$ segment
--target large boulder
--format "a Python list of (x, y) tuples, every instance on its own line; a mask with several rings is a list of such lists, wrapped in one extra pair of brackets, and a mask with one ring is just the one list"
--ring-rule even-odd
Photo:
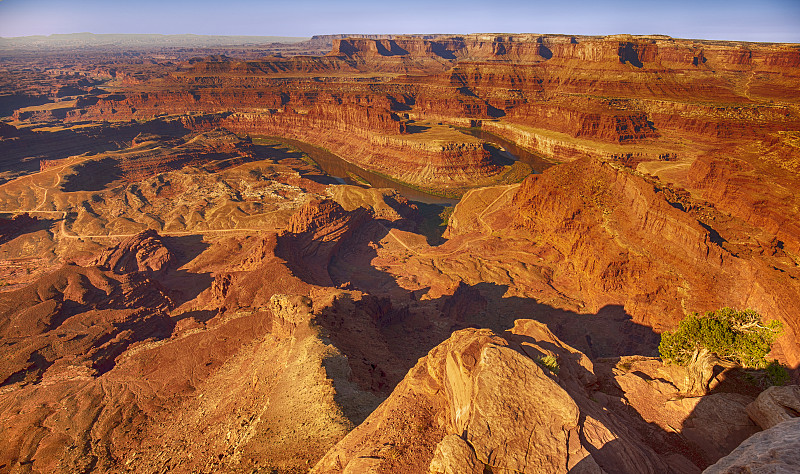
[(705, 470), (702, 474), (716, 474), (739, 473), (764, 474), (800, 472), (800, 418), (795, 418), (778, 424), (773, 427), (752, 436), (746, 440), (732, 452)]
[(768, 429), (782, 422), (795, 418), (800, 411), (800, 386), (796, 385), (789, 386), (774, 386), (767, 389), (758, 396), (758, 398), (747, 406), (747, 413), (751, 419), (757, 423), (763, 429)]
[(779, 423), (795, 418), (800, 411), (800, 385), (791, 385), (784, 387), (770, 387), (759, 394), (757, 399), (753, 402), (747, 405), (747, 415), (763, 429), (767, 429), (771, 428)]
[[(672, 464), (650, 447), (628, 418), (609, 413), (599, 402), (591, 399), (596, 379), (585, 356), (557, 339), (545, 326), (534, 321), (524, 321), (502, 337), (489, 330), (466, 329), (453, 333), (450, 338), (433, 349), (412, 368), (386, 401), (321, 459), (312, 472), (350, 472), (357, 467), (364, 472), (482, 472), (487, 465), (493, 472), (543, 473), (674, 472)], [(684, 457), (675, 462), (688, 462)]]

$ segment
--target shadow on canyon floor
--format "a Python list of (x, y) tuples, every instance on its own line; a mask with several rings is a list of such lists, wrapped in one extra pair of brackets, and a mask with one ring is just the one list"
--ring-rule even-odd
[(34, 233), (45, 230), (53, 230), (60, 221), (55, 219), (39, 218), (26, 213), (15, 216), (13, 213), (6, 214), (11, 218), (6, 218), (0, 217), (0, 245), (10, 241), (18, 237)]
[(75, 166), (74, 173), (65, 176), (61, 185), (61, 191), (66, 192), (89, 191), (101, 191), (117, 180), (123, 177), (122, 171), (118, 165), (118, 161), (112, 158), (103, 158), (103, 159), (85, 162)]
[(428, 126), (418, 125), (413, 125), (409, 124), (408, 126), (407, 124), (406, 130), (408, 134), (412, 134), (421, 133), (431, 129), (432, 128)]
[[(176, 307), (194, 299), (203, 291), (211, 286), (214, 277), (209, 273), (194, 273), (180, 268), (193, 260), (210, 246), (201, 235), (162, 237), (162, 241), (166, 247), (172, 251), (176, 258), (175, 268), (167, 272), (159, 281), (163, 285), (170, 290), (170, 295)], [(200, 316), (204, 317), (208, 315), (202, 313), (192, 317)], [(211, 319), (208, 316), (205, 320)]]
[(306, 153), (299, 151), (288, 149), (283, 144), (253, 144), (252, 147), (255, 152), (253, 161), (262, 160), (270, 160), (276, 163), (282, 163), (298, 171), (302, 177), (323, 185), (342, 184), (341, 181), (323, 171), (318, 164), (312, 164), (307, 161)]
[(559, 338), (593, 358), (638, 354), (650, 356), (657, 354), (659, 336), (649, 327), (635, 323), (621, 305), (608, 305), (600, 309), (594, 314), (581, 314), (547, 305), (534, 299), (514, 296), (507, 297), (509, 286), (484, 281), (470, 286), (462, 281), (452, 295), (432, 300), (421, 300), (427, 289), (410, 291), (400, 287), (392, 274), (374, 267), (371, 262), (378, 256), (374, 246), (388, 235), (391, 224), (387, 222), (376, 222), (351, 237), (331, 259), (328, 267), (331, 278), (336, 285), (348, 284), (353, 288), (378, 296), (384, 295), (392, 297), (392, 301), (408, 301), (411, 307), (418, 306), (435, 307), (441, 321), (451, 324), (450, 331), (466, 327), (484, 327), (499, 332), (512, 328), (516, 319), (533, 319), (545, 323)]
[[(41, 160), (57, 160), (88, 153), (102, 153), (126, 148), (139, 133), (156, 133), (163, 136), (179, 137), (191, 132), (179, 123), (155, 120), (144, 123), (134, 122), (81, 128), (34, 132), (23, 130), (18, 138), (11, 140), (0, 140), (0, 174), (10, 172), (18, 174), (26, 174), (39, 171)], [(55, 126), (62, 126), (60, 122)]]
[[(656, 355), (659, 337), (651, 328), (635, 323), (621, 305), (610, 305), (602, 308), (594, 314), (580, 314), (541, 303), (532, 298), (506, 296), (510, 287), (490, 282), (473, 284), (459, 283), (453, 294), (430, 299), (426, 295), (430, 288), (411, 290), (401, 287), (392, 273), (374, 267), (372, 263), (378, 255), (375, 246), (388, 234), (390, 223), (369, 220), (334, 247), (320, 248), (312, 255), (293, 257), (284, 253), (293, 248), (288, 243), (283, 251), (288, 265), (294, 274), (308, 283), (326, 286), (330, 285), (360, 291), (370, 296), (344, 305), (352, 306), (349, 317), (341, 316), (348, 311), (335, 308), (319, 316), (318, 321), (328, 332), (335, 345), (348, 355), (351, 365), (368, 364), (363, 370), (354, 369), (354, 377), (366, 388), (387, 394), (414, 364), (431, 349), (449, 337), (453, 331), (465, 328), (488, 328), (498, 333), (511, 329), (516, 319), (533, 319), (546, 324), (557, 337), (592, 358), (628, 355)], [(357, 353), (347, 354), (349, 346)], [(319, 278), (326, 272), (330, 278)], [(376, 372), (383, 372), (384, 376), (375, 376)], [(329, 257), (318, 253), (330, 252)]]
[(51, 101), (47, 96), (34, 96), (23, 94), (11, 94), (9, 95), (0, 96), (0, 117), (11, 117), (15, 110), (28, 107), (42, 105)]
[(447, 240), (443, 238), (444, 233), (447, 228), (447, 220), (454, 206), (448, 206), (437, 204), (430, 204), (418, 202), (414, 203), (418, 207), (416, 233), (424, 235), (429, 246), (437, 246), (442, 244)]

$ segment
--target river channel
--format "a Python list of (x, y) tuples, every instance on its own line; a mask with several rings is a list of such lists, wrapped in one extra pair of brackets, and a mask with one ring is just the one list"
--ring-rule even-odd
[[(347, 184), (358, 184), (362, 180), (377, 188), (394, 188), (409, 200), (423, 203), (450, 206), (456, 204), (458, 200), (446, 198), (423, 192), (364, 169), (346, 161), (325, 149), (297, 140), (279, 137), (270, 137), (272, 140), (286, 144), (301, 151), (310, 157), (327, 174)], [(511, 158), (529, 164), (536, 174), (555, 164), (540, 156), (529, 152), (502, 138), (479, 129), (459, 129), (464, 133), (471, 135), (503, 148)]]
[(537, 174), (556, 164), (542, 156), (528, 151), (520, 147), (515, 144), (496, 135), (478, 128), (458, 128), (459, 131), (471, 135), (489, 143), (502, 147), (515, 160), (521, 161), (531, 166), (532, 170)]

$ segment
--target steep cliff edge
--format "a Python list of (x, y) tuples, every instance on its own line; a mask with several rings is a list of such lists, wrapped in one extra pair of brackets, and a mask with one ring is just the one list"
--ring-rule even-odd
[(508, 188), (506, 196), (513, 195), (513, 204), (485, 198), (477, 191), (467, 194), (452, 213), (446, 237), (470, 241), (487, 234), (487, 226), (495, 236), (485, 250), (473, 249), (477, 255), (486, 250), (491, 256), (521, 248), (535, 256), (528, 264), (540, 269), (536, 272), (514, 274), (512, 280), (517, 290), (545, 296), (548, 290), (541, 288), (541, 278), (560, 293), (581, 302), (592, 312), (608, 304), (622, 304), (636, 322), (655, 328), (659, 332), (671, 328), (686, 312), (710, 310), (725, 306), (757, 309), (765, 318), (783, 320), (786, 330), (774, 353), (792, 368), (800, 362), (800, 347), (797, 343), (798, 323), (794, 316), (800, 293), (796, 263), (791, 256), (775, 246), (775, 235), (692, 199), (689, 194), (647, 179), (623, 167), (595, 160), (584, 159), (556, 167), (526, 179), (518, 189)]

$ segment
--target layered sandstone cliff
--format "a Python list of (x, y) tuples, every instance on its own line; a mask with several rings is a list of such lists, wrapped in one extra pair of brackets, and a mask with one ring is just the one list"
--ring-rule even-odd
[[(690, 163), (721, 140), (734, 142), (744, 135), (768, 142), (780, 141), (779, 135), (800, 125), (793, 94), (800, 80), (794, 68), (800, 54), (795, 46), (681, 40), (658, 36), (587, 37), (552, 35), (467, 35), (426, 37), (336, 38), (329, 57), (266, 58), (252, 62), (217, 56), (183, 63), (168, 77), (159, 76), (160, 88), (129, 86), (114, 94), (79, 97), (74, 107), (29, 111), (29, 120), (146, 119), (162, 114), (242, 114), (223, 123), (239, 132), (287, 135), (326, 148), (357, 164), (414, 184), (463, 185), (497, 175), (499, 169), (488, 164), (486, 154), (472, 146), (469, 139), (453, 136), (446, 148), (433, 147), (405, 136), (415, 129), (412, 119), (482, 126), (559, 162), (587, 155), (631, 163), (670, 161)], [(687, 147), (682, 140), (697, 142), (698, 148)], [(442, 181), (447, 174), (454, 182)]]
[[(670, 328), (689, 311), (704, 311), (724, 306), (754, 308), (766, 318), (784, 321), (785, 332), (775, 353), (791, 367), (796, 366), (800, 352), (796, 343), (797, 321), (793, 316), (800, 289), (795, 283), (797, 268), (792, 256), (775, 246), (776, 234), (762, 230), (756, 233), (746, 222), (726, 216), (679, 191), (645, 179), (620, 166), (589, 159), (584, 159), (553, 168), (540, 175), (530, 177), (517, 189), (509, 188), (502, 197), (488, 202), (477, 190), (465, 196), (452, 215), (446, 235), (451, 238), (463, 238), (483, 232), (487, 224), (492, 230), (505, 229), (508, 240), (500, 239), (493, 248), (524, 248), (540, 257), (538, 264), (552, 272), (546, 280), (560, 292), (585, 302), (593, 311), (609, 304), (622, 304), (636, 321), (661, 331)], [(538, 285), (518, 277), (517, 287), (535, 289)], [(506, 204), (513, 195), (513, 209)], [(515, 235), (513, 228), (525, 233)]]

